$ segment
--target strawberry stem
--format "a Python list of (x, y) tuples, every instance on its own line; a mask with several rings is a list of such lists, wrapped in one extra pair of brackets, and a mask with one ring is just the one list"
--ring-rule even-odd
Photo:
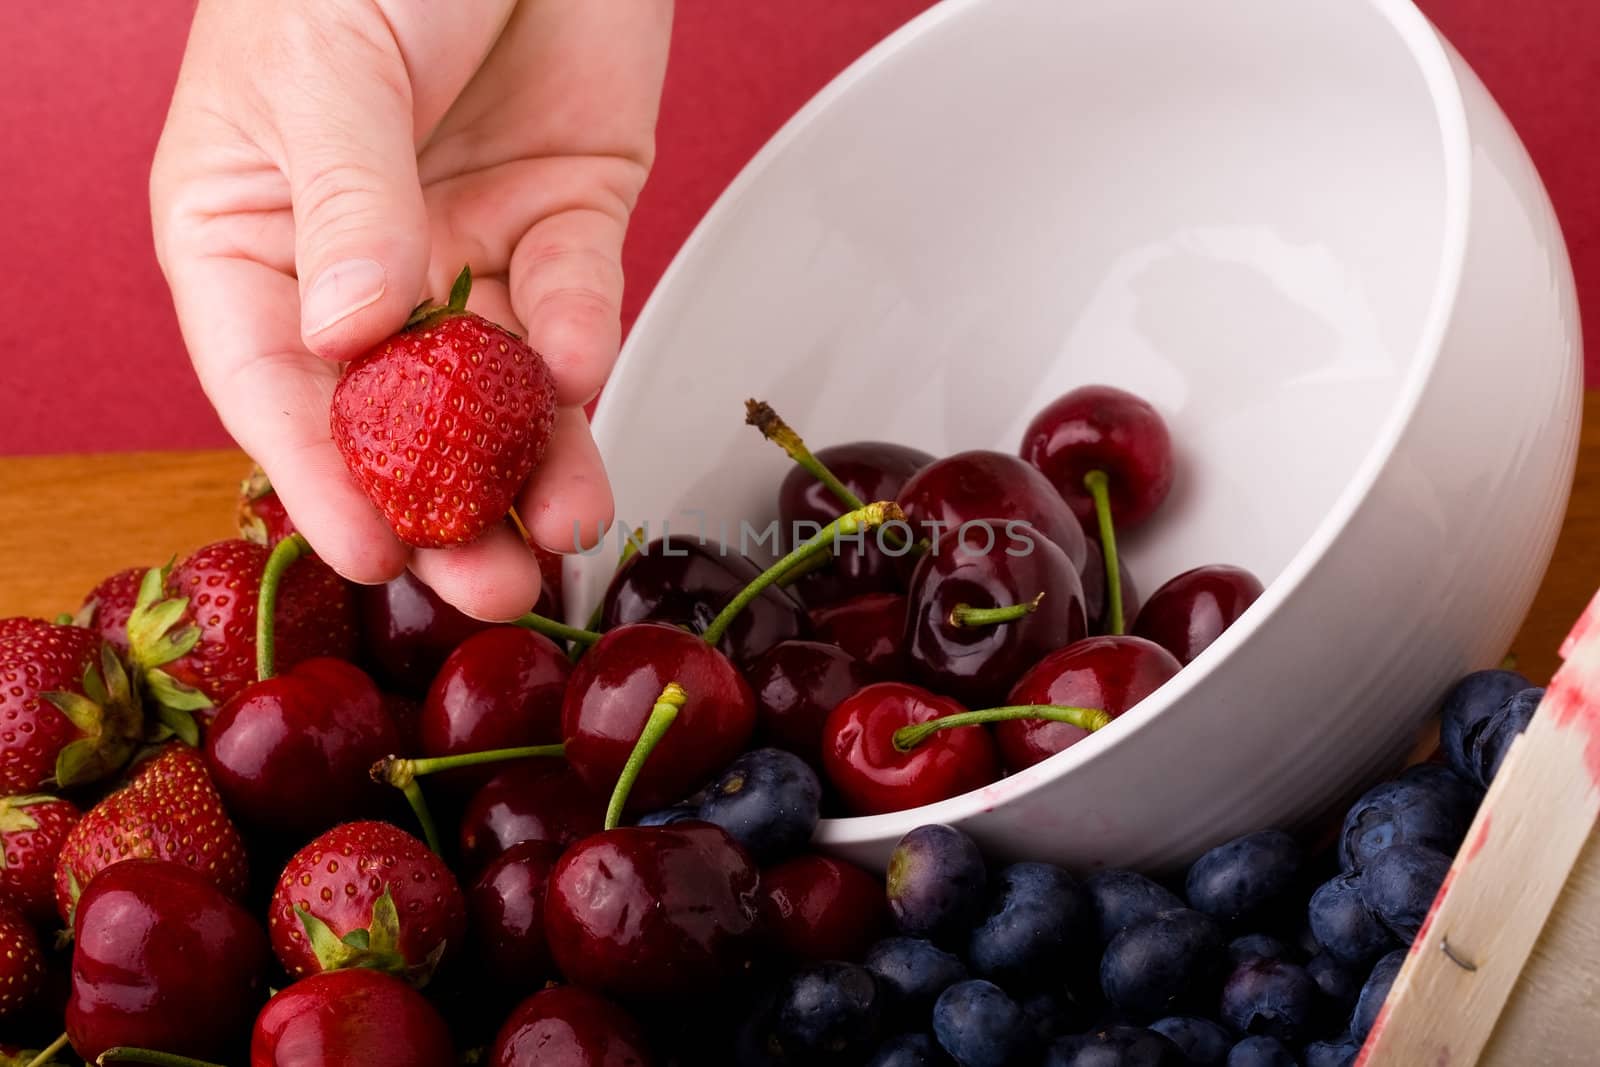
[(1109, 479), (1105, 471), (1096, 469), (1084, 475), (1084, 483), (1094, 501), (1106, 575), (1109, 634), (1115, 636), (1126, 633), (1120, 571), (1108, 490)]
[(938, 730), (978, 725), (986, 723), (1024, 719), (1033, 719), (1068, 723), (1089, 732), (1100, 730), (1112, 720), (1103, 710), (1066, 706), (1040, 705), (1014, 705), (963, 712), (916, 724), (904, 726), (894, 732), (891, 743), (898, 752), (909, 752)]
[(211, 1062), (166, 1052), (132, 1047), (117, 1046), (106, 1050), (94, 1061), (98, 1065), (121, 1063), (132, 1063), (156, 1065), (160, 1067), (219, 1067)]
[(842, 537), (851, 536), (890, 521), (904, 521), (904, 515), (898, 505), (891, 501), (882, 501), (866, 505), (844, 514), (761, 573), (733, 598), (712, 621), (703, 633), (706, 643), (715, 646), (741, 611), (771, 586), (779, 582), (787, 575), (830, 549)]
[(593, 631), (570, 626), (533, 612), (529, 612), (511, 621), (510, 625), (526, 628), (556, 640), (566, 640), (586, 647), (598, 641), (601, 635)]
[(670, 682), (664, 689), (658, 698), (620, 774), (611, 796), (604, 820), (604, 830), (614, 829), (620, 824), (629, 794), (647, 759), (674, 721), (687, 699), (686, 691), (675, 682)]
[(975, 608), (964, 603), (958, 604), (951, 610), (948, 620), (951, 625), (958, 628), (997, 625), (1019, 620), (1036, 611), (1046, 594), (1042, 591), (1030, 601), (1011, 605), (988, 608)]
[(446, 306), (448, 310), (455, 312), (465, 311), (472, 285), (470, 264), (464, 266), (454, 281), (449, 294)]
[(274, 614), (281, 579), (287, 568), (303, 556), (310, 554), (310, 547), (304, 536), (297, 532), (291, 534), (275, 546), (269, 556), (262, 575), (258, 601), (256, 641), (258, 679), (263, 681), (272, 678), (275, 672), (275, 647)]
[(26, 1067), (48, 1067), (55, 1054), (66, 1048), (69, 1040), (67, 1033), (63, 1033), (46, 1048), (26, 1064)]

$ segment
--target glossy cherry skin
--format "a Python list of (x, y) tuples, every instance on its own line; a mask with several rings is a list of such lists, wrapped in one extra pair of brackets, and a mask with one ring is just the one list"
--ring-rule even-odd
[[(921, 470), (904, 487), (898, 500), (919, 539), (954, 537), (965, 522), (986, 522), (993, 530), (997, 543), (1005, 544), (1008, 520), (1031, 526), (1061, 547), (1075, 568), (1081, 570), (1087, 561), (1086, 539), (1082, 525), (1046, 477), (1018, 457), (1004, 453), (978, 450), (959, 453), (936, 461)], [(969, 536), (982, 540), (982, 534), (974, 528)]]
[[(843, 540), (829, 565), (805, 574), (793, 587), (809, 607), (813, 609), (866, 593), (903, 591), (903, 569), (897, 556), (884, 552), (875, 533), (868, 533), (857, 548), (856, 542)], [(935, 459), (930, 454), (899, 444), (869, 441), (824, 447), (814, 455), (863, 502), (894, 500), (912, 475)], [(808, 523), (822, 528), (848, 510), (824, 485), (798, 466), (791, 467), (780, 486), (778, 497), (783, 544), (789, 548), (812, 531)]]
[(667, 826), (617, 828), (590, 837), (567, 850), (550, 877), (545, 904), (545, 935), (561, 973), (572, 982), (623, 998), (671, 1000), (702, 996), (741, 973), (759, 947), (758, 869), (745, 851), (720, 827), (694, 821)]
[(544, 904), (546, 885), (562, 850), (551, 842), (529, 841), (509, 848), (487, 866), (468, 892), (468, 905), (476, 959), (495, 988), (515, 994), (536, 988), (555, 973), (544, 934)]
[(489, 1056), (488, 1067), (649, 1067), (653, 1062), (645, 1039), (634, 1020), (621, 1008), (605, 998), (581, 988), (566, 986), (543, 990), (524, 1000), (510, 1015), (501, 1028)]
[(265, 998), (267, 969), (272, 957), (266, 934), (247, 911), (226, 897), (199, 874), (181, 865), (152, 858), (120, 861), (98, 874), (84, 890), (75, 910), (71, 993), (66, 1012), (66, 1028), (75, 1051), (91, 1064), (107, 1047), (128, 1046), (156, 1049), (202, 1059), (218, 1057), (247, 1032), (257, 1006)]
[(401, 693), (422, 696), (445, 659), (464, 639), (493, 625), (466, 616), (449, 605), (408, 571), (384, 585), (356, 587), (364, 660), (380, 680)]
[(379, 812), (392, 797), (389, 789), (373, 782), (368, 772), (374, 762), (399, 750), (401, 736), (377, 686), (363, 671), (342, 660), (318, 657), (270, 679), (252, 683), (222, 707), (205, 736), (206, 762), (230, 813), (254, 827), (276, 835), (305, 838), (335, 824)]
[(745, 672), (756, 699), (757, 734), (761, 743), (789, 750), (814, 764), (819, 763), (822, 728), (828, 714), (837, 703), (877, 679), (876, 674), (842, 648), (817, 641), (785, 641), (768, 650)]
[(321, 973), (297, 981), (275, 995), (257, 1017), (251, 1037), (250, 1067), (427, 1067), (442, 1067), (456, 1061), (446, 1023), (428, 1000), (402, 980), (371, 969), (355, 968)]
[(696, 636), (669, 625), (640, 622), (609, 631), (579, 660), (568, 685), (561, 716), (568, 763), (594, 791), (610, 793), (658, 698), (669, 682), (676, 682), (686, 691), (687, 699), (636, 780), (629, 796), (630, 811), (656, 810), (685, 798), (745, 749), (755, 726), (754, 698), (747, 683), (728, 658)]
[(883, 880), (860, 868), (832, 857), (813, 854), (796, 857), (761, 872), (762, 912), (766, 934), (777, 950), (792, 958), (817, 961), (862, 959), (869, 948), (884, 932), (889, 920)]
[[(1105, 567), (1101, 548), (1095, 540), (1088, 543), (1089, 561), (1080, 573), (1090, 636), (1105, 635), (1110, 624)], [(1139, 595), (1127, 561), (1120, 557), (1118, 570), (1122, 591), (1124, 629), (1130, 627), (1139, 610)]]
[(938, 730), (909, 752), (898, 751), (892, 737), (899, 728), (966, 711), (959, 702), (907, 683), (883, 682), (866, 687), (836, 706), (823, 727), (823, 766), (826, 776), (854, 815), (870, 815), (902, 810), (946, 799), (993, 782), (1000, 775), (996, 751), (986, 727), (979, 725)]
[[(1134, 636), (1088, 638), (1046, 657), (1017, 682), (1007, 700), (1007, 704), (1047, 704), (1101, 709), (1114, 719), (1153, 692), (1182, 669), (1180, 664), (1164, 648)], [(1016, 720), (994, 724), (995, 737), (1006, 767), (1014, 772), (1030, 766), (1073, 745), (1087, 736), (1087, 732), (1067, 723), (1039, 720)]]
[[(1020, 676), (1045, 655), (1086, 636), (1087, 624), (1080, 576), (1064, 553), (1052, 542), (1032, 530), (1018, 528), (1009, 539), (984, 552), (985, 540), (967, 546), (954, 537), (924, 554), (914, 573), (910, 587), (905, 644), (913, 675), (927, 688), (949, 695), (974, 708), (998, 704)], [(985, 625), (954, 625), (951, 614), (960, 605), (985, 609), (1028, 603), (1043, 594), (1034, 611), (1014, 621)]]
[[(694, 537), (676, 535), (653, 541), (617, 569), (602, 601), (602, 629), (608, 631), (628, 623), (647, 621), (681, 624), (701, 633), (732, 598), (762, 572), (761, 568), (731, 545), (724, 555), (713, 538), (703, 545)], [(809, 636), (809, 623), (803, 604), (776, 584), (765, 590), (730, 626), (719, 648), (737, 663), (746, 664), (779, 641)]]
[(896, 593), (867, 593), (814, 611), (811, 616), (817, 640), (838, 647), (856, 659), (873, 674), (876, 680), (893, 680), (905, 677), (909, 671), (905, 646), (908, 599), (905, 595)]
[(1160, 644), (1186, 665), (1217, 639), (1263, 593), (1263, 585), (1253, 574), (1242, 568), (1225, 565), (1210, 565), (1196, 568), (1176, 576), (1155, 591), (1135, 619), (1131, 632)]
[(464, 865), (471, 870), (482, 869), (507, 849), (525, 842), (546, 842), (562, 848), (601, 830), (607, 797), (592, 790), (562, 761), (529, 761), (508, 765), (473, 795), (462, 817), (459, 830), (460, 850)]
[[(561, 705), (571, 665), (561, 648), (549, 638), (517, 626), (491, 628), (467, 638), (446, 660), (435, 677), (423, 705), (420, 723), (423, 755), (433, 757), (520, 746), (555, 743), (561, 741)], [(449, 788), (474, 788), (486, 782), (497, 771), (493, 764), (444, 772), (434, 777)]]
[(1148, 402), (1120, 389), (1096, 385), (1075, 389), (1049, 404), (1034, 417), (1024, 433), (1020, 454), (1052, 483), (1087, 530), (1099, 530), (1093, 501), (1083, 481), (1091, 470), (1106, 471), (1112, 516), (1118, 530), (1130, 530), (1145, 522), (1165, 498), (1172, 484), (1174, 463), (1170, 435), (1163, 419)]

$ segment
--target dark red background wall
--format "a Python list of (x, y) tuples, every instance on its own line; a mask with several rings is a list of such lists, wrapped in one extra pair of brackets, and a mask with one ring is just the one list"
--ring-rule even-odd
[[(0, 454), (214, 446), (227, 441), (189, 372), (150, 245), (145, 196), (146, 171), (179, 59), (191, 5), (178, 0), (131, 4), (63, 0), (29, 6), (27, 17), (7, 20), (6, 62), (0, 64), (0, 291), (8, 307), (0, 350)], [(869, 46), (928, 5), (928, 0), (681, 0), (661, 120), (657, 169), (639, 207), (627, 253), (628, 295), (624, 314), (630, 321), (681, 241), (739, 167), (800, 104)], [(1600, 5), (1591, 0), (1426, 0), (1421, 5), (1479, 71), (1515, 122), (1553, 192), (1576, 262), (1587, 322), (1600, 324), (1600, 145), (1591, 116), (1600, 98)], [(1599, 350), (1589, 368), (1600, 372)]]

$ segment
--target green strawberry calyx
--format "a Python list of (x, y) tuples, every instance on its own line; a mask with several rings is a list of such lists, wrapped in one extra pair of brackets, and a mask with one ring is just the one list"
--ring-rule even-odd
[(471, 269), (469, 265), (464, 267), (453, 283), (446, 304), (438, 305), (426, 301), (414, 308), (404, 325), (402, 330), (423, 329), (444, 318), (464, 314), (472, 283)]
[(442, 942), (422, 961), (413, 965), (400, 948), (401, 927), (397, 908), (387, 886), (373, 905), (370, 924), (338, 936), (326, 923), (303, 906), (296, 905), (295, 912), (305, 931), (313, 953), (322, 971), (362, 968), (377, 970), (404, 979), (419, 989), (428, 983), (443, 954), (446, 945)]
[(86, 666), (80, 683), (82, 692), (54, 691), (40, 693), (41, 699), (55, 708), (69, 720), (81, 736), (63, 747), (57, 755), (54, 773), (55, 783), (63, 788), (100, 780), (118, 770), (128, 762), (144, 732), (144, 725), (139, 698), (120, 659), (108, 643), (101, 641), (99, 664), (91, 663)]
[(193, 713), (212, 708), (212, 702), (204, 693), (179, 681), (163, 668), (191, 652), (200, 640), (201, 630), (191, 622), (184, 622), (189, 606), (186, 597), (165, 597), (166, 584), (172, 565), (171, 561), (165, 566), (151, 569), (144, 574), (128, 625), (130, 657), (139, 687), (153, 701), (155, 718), (148, 741), (159, 742), (175, 736), (192, 746), (199, 744), (198, 729)]
[(274, 492), (268, 476), (259, 466), (255, 466), (241, 483), (238, 521), (241, 536), (246, 540), (264, 547), (268, 547), (270, 538), (265, 521), (257, 515), (251, 505)]

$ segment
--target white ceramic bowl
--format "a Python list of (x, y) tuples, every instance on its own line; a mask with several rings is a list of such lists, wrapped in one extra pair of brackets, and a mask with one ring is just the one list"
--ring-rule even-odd
[[(1301, 822), (1399, 758), (1447, 684), (1504, 653), (1547, 563), (1570, 486), (1582, 391), (1579, 328), (1568, 259), (1549, 202), (1523, 149), (1483, 87), (1411, 4), (1398, 0), (946, 0), (861, 59), (800, 112), (730, 186), (677, 257), (636, 324), (594, 422), (619, 500), (618, 524), (693, 531), (703, 511), (710, 537), (770, 521), (787, 460), (741, 423), (745, 397), (768, 399), (816, 446), (872, 437), (941, 452), (978, 447), (1013, 450), (1031, 413), (1067, 388), (1104, 381), (1148, 397), (1169, 419), (1179, 454), (1178, 484), (1159, 519), (1124, 547), (1142, 590), (1207, 561), (1243, 564), (1269, 582), (1263, 598), (1192, 666), (1106, 730), (1042, 764), (974, 793), (905, 813), (824, 822), (822, 847), (877, 863), (905, 830), (930, 820), (960, 824), (1000, 853), (1052, 858), (1070, 865), (1170, 866), (1235, 833)], [(616, 559), (614, 546), (570, 565), (575, 617), (586, 615)]]

